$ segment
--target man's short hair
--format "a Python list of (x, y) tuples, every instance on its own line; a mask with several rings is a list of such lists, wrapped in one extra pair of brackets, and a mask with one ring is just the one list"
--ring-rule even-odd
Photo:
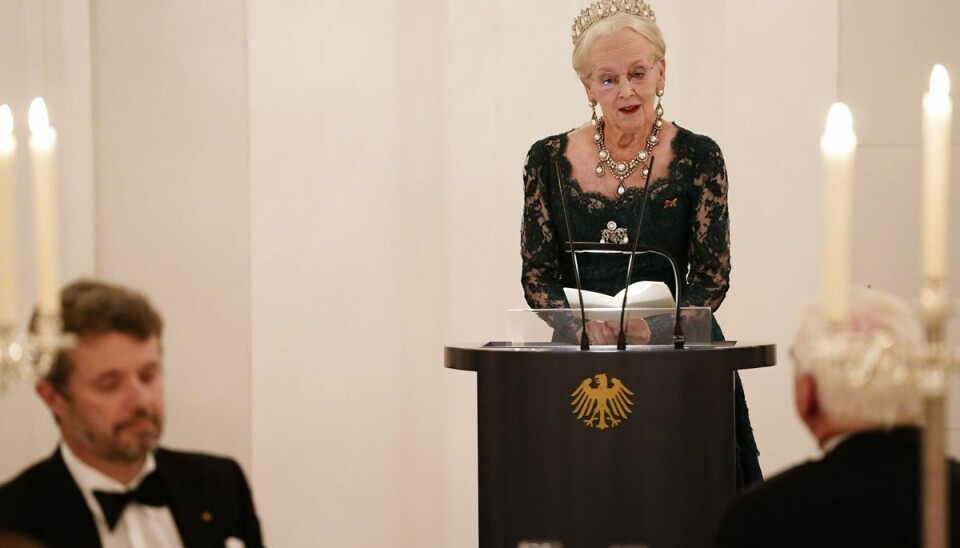
[[(897, 297), (873, 289), (856, 289), (851, 295), (848, 320), (838, 329), (823, 318), (822, 310), (815, 308), (809, 310), (802, 321), (793, 346), (793, 354), (798, 374), (811, 374), (816, 378), (819, 403), (831, 421), (839, 425), (873, 424), (879, 426), (891, 426), (897, 424), (914, 424), (919, 421), (922, 401), (915, 377), (924, 333), (916, 314)], [(837, 341), (844, 341), (845, 352), (842, 359), (835, 353)]]
[[(64, 332), (74, 334), (81, 341), (85, 336), (119, 332), (144, 341), (155, 335), (158, 339), (162, 336), (163, 320), (145, 296), (138, 292), (122, 286), (91, 279), (80, 279), (64, 287), (61, 292), (61, 315)], [(73, 365), (70, 360), (68, 351), (60, 351), (46, 377), (57, 392), (66, 395), (66, 389)], [(30, 330), (36, 333), (38, 316), (36, 309), (30, 321)]]

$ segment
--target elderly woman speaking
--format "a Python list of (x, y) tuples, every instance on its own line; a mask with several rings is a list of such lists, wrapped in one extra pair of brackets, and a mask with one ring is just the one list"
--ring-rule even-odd
[[(581, 81), (592, 113), (591, 122), (571, 131), (540, 140), (530, 148), (524, 169), (525, 201), (522, 228), (522, 280), (527, 301), (532, 308), (564, 308), (570, 306), (562, 288), (575, 285), (572, 256), (564, 252), (569, 241), (597, 241), (634, 234), (644, 206), (640, 243), (671, 254), (681, 269), (681, 305), (719, 308), (729, 287), (730, 260), (726, 170), (721, 150), (713, 140), (663, 120), (666, 83), (666, 46), (651, 7), (641, 0), (602, 0), (583, 10), (573, 23), (573, 67)], [(582, 288), (612, 295), (624, 288), (627, 257), (619, 254), (582, 254), (578, 259)], [(761, 480), (758, 456), (739, 376), (736, 380), (737, 487)], [(636, 257), (632, 281), (663, 281), (676, 294), (670, 263), (652, 254)], [(619, 325), (590, 320), (585, 327), (591, 343), (612, 344), (617, 340)], [(650, 341), (651, 331), (643, 319), (633, 319), (625, 329), (628, 342), (641, 345)], [(724, 339), (718, 325), (714, 323), (714, 339)], [(565, 208), (570, 221), (570, 235), (564, 222)]]

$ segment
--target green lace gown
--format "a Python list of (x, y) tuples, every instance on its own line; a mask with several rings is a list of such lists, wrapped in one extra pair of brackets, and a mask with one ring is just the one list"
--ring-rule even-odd
[[(713, 140), (679, 127), (671, 144), (674, 155), (665, 177), (651, 180), (640, 235), (640, 243), (668, 253), (675, 259), (681, 271), (681, 306), (707, 306), (716, 311), (729, 289), (730, 263), (726, 168), (720, 148)], [(562, 287), (575, 287), (572, 259), (564, 250), (570, 239), (564, 219), (558, 179), (562, 180), (574, 241), (598, 242), (603, 229), (612, 221), (632, 237), (635, 233), (643, 197), (643, 187), (628, 187), (616, 200), (595, 192), (586, 192), (570, 177), (572, 168), (565, 154), (568, 142), (566, 133), (539, 140), (529, 150), (524, 170), (525, 201), (521, 235), (522, 261), (522, 282), (528, 304), (533, 308), (569, 308)], [(624, 288), (628, 257), (622, 254), (578, 254), (578, 262), (582, 288), (612, 295)], [(740, 379), (737, 374), (735, 399), (738, 490), (762, 479), (757, 448)], [(675, 293), (673, 272), (667, 260), (652, 254), (644, 254), (635, 259), (632, 281), (663, 281)], [(574, 341), (577, 324), (555, 325), (555, 338)], [(723, 340), (723, 335), (714, 319), (713, 340)]]

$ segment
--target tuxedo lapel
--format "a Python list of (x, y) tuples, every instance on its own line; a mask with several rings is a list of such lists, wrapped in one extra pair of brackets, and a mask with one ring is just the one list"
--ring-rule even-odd
[(224, 541), (220, 536), (219, 528), (215, 526), (215, 520), (219, 517), (214, 515), (213, 509), (209, 507), (210, 501), (203, 500), (205, 476), (179, 466), (175, 459), (169, 459), (162, 449), (156, 452), (157, 471), (167, 490), (170, 502), (170, 509), (185, 548), (223, 546)]
[(53, 546), (101, 547), (100, 539), (93, 516), (80, 490), (66, 466), (58, 449), (44, 464), (46, 470), (42, 477), (45, 484), (37, 496), (46, 499), (41, 507), (50, 510), (37, 518), (44, 524), (45, 536)]

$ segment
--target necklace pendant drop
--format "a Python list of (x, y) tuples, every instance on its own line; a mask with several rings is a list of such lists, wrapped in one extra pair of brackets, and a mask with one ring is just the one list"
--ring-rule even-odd
[(604, 164), (607, 166), (618, 182), (616, 193), (618, 197), (625, 194), (624, 180), (629, 177), (639, 168), (641, 176), (646, 180), (650, 174), (649, 163), (653, 148), (659, 143), (658, 134), (663, 126), (661, 118), (663, 113), (662, 105), (657, 104), (656, 115), (650, 135), (646, 139), (645, 146), (638, 151), (636, 155), (627, 162), (621, 162), (615, 161), (605, 146), (604, 139), (604, 120), (601, 118), (596, 125), (596, 131), (594, 138), (598, 151), (599, 160), (595, 171), (598, 176), (603, 176), (605, 171)]

